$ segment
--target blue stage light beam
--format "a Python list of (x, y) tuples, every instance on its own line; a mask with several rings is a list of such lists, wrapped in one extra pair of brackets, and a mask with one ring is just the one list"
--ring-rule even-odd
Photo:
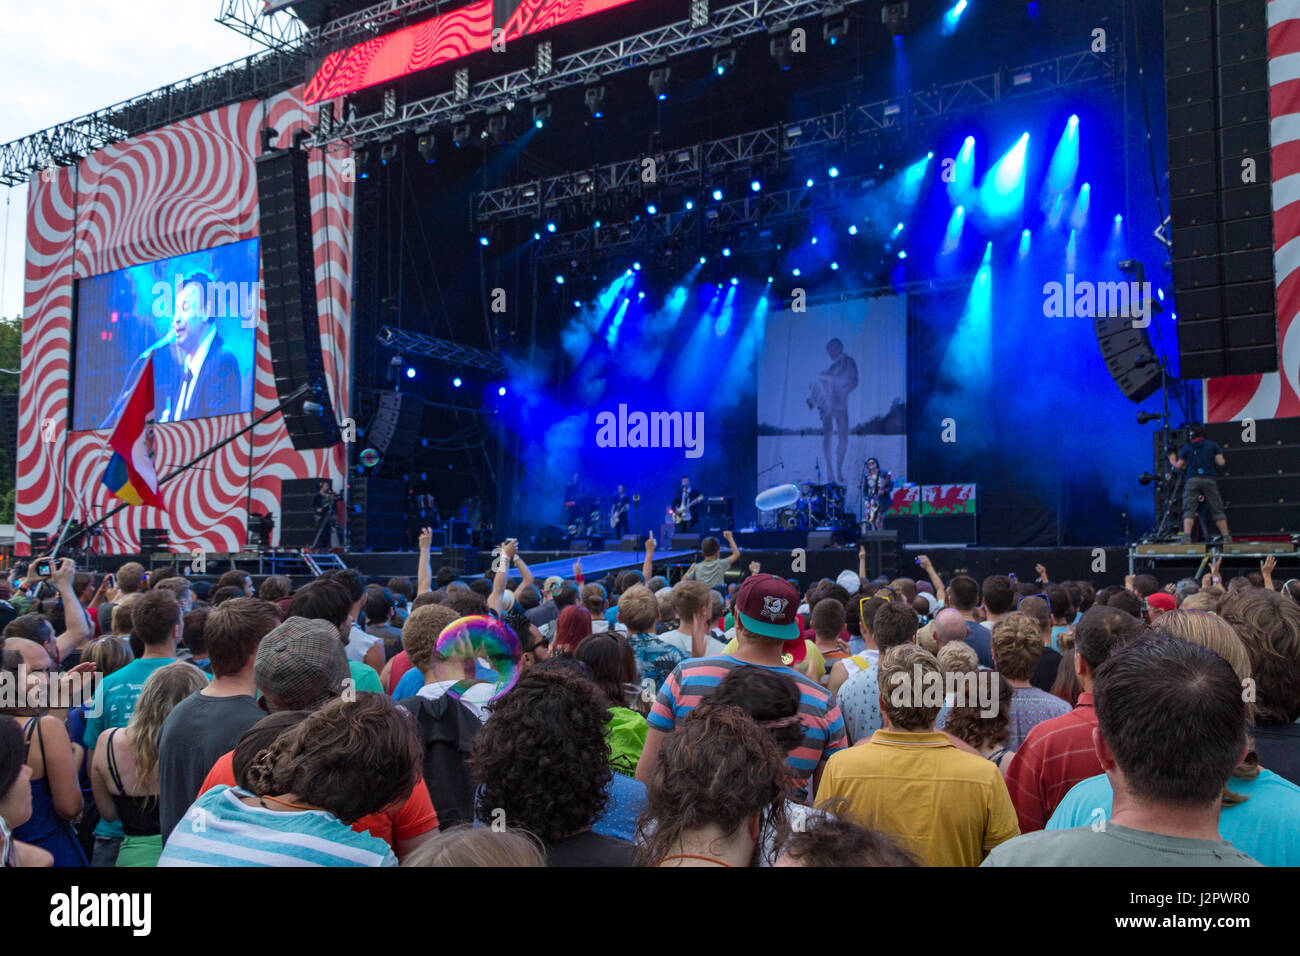
[(1007, 220), (1020, 216), (1023, 212), (1026, 176), (1026, 155), (1030, 136), (1026, 131), (986, 174), (980, 185), (980, 209), (993, 220)]
[(718, 338), (724, 337), (731, 327), (733, 317), (735, 300), (739, 286), (734, 278), (724, 298), (717, 317), (714, 323), (714, 335)]
[(942, 250), (943, 255), (950, 254), (959, 248), (965, 221), (965, 208), (959, 204), (951, 214), (946, 230)]
[(1050, 162), (1045, 184), (1045, 196), (1044, 209), (1055, 195), (1067, 192), (1073, 188), (1079, 167), (1079, 123), (1077, 115), (1071, 115), (1055, 148)]
[(1031, 248), (1031, 230), (1026, 228), (1022, 231), (1019, 249), (1019, 255), (1022, 259), (1027, 256)]
[(993, 284), (991, 263), (992, 241), (987, 244), (981, 264), (973, 280), (962, 316), (946, 350), (943, 367), (957, 367), (956, 363), (962, 365), (962, 380), (973, 387), (982, 387), (988, 384), (992, 373)]
[(949, 198), (953, 204), (966, 204), (974, 200), (974, 154), (976, 142), (974, 136), (967, 136), (955, 158), (944, 161), (944, 177), (947, 182)]
[(950, 36), (955, 32), (958, 26), (962, 15), (968, 7), (968, 0), (957, 0), (959, 1), (944, 14), (942, 31), (945, 36)]
[(629, 298), (625, 297), (620, 300), (619, 306), (610, 322), (605, 335), (606, 343), (611, 350), (616, 346), (620, 330), (627, 313), (630, 303)]
[(1088, 213), (1090, 205), (1090, 198), (1091, 192), (1089, 183), (1085, 182), (1081, 187), (1075, 203), (1073, 212), (1071, 216), (1071, 226), (1075, 229), (1082, 229), (1086, 226)]

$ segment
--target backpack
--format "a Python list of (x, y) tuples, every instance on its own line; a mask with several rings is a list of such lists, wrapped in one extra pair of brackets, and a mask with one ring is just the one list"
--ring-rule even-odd
[(446, 694), (433, 701), (416, 695), (398, 702), (412, 713), (419, 727), (419, 735), (424, 754), (422, 768), (424, 781), (442, 829), (464, 823), (472, 823), (474, 816), (473, 786), (466, 762), (476, 735), (483, 726), (479, 718), (460, 701), (456, 695)]

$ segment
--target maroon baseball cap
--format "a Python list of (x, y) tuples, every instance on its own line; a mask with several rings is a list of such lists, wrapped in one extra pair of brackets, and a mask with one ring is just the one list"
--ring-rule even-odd
[(762, 573), (751, 576), (744, 581), (737, 595), (735, 607), (740, 621), (747, 632), (788, 641), (800, 639), (801, 635), (797, 621), (797, 611), (800, 601), (800, 596), (796, 589), (786, 580), (771, 574)]
[(1148, 607), (1166, 611), (1172, 611), (1176, 609), (1176, 601), (1174, 596), (1166, 592), (1155, 592), (1148, 596), (1146, 600)]

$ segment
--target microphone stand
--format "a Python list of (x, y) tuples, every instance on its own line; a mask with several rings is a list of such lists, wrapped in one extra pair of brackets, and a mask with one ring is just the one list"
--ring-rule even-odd
[[(314, 385), (304, 384), (272, 408), (233, 434), (158, 480), (159, 487), (188, 470), (253, 429), (291, 404), (315, 392)], [(67, 540), (58, 542), (50, 557), (57, 557), (59, 546), (68, 545), (89, 534), (102, 525), (111, 517), (132, 505), (124, 502), (106, 513), (95, 522), (79, 530)]]

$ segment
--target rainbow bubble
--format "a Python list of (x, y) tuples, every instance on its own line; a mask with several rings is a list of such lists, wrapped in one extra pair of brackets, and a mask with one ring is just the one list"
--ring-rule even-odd
[(436, 651), (445, 657), (463, 660), (484, 658), (497, 675), (492, 699), (497, 699), (511, 689), (518, 679), (521, 644), (513, 630), (501, 621), (488, 615), (476, 615), (456, 619), (443, 630), (436, 644)]
[(366, 467), (372, 467), (378, 463), (381, 457), (379, 452), (372, 448), (366, 448), (360, 455), (360, 461)]

